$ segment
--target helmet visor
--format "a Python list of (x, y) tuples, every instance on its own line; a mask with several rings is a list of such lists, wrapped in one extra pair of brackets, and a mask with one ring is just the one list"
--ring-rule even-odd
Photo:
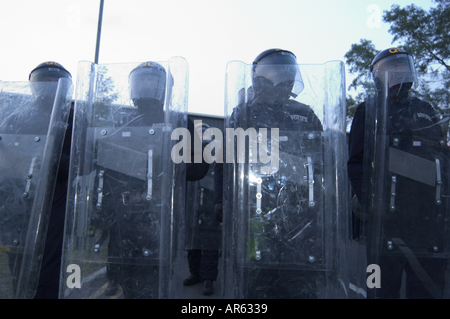
[(289, 53), (281, 52), (277, 54), (272, 54), (264, 58), (256, 64), (253, 76), (254, 78), (259, 77), (269, 81), (273, 87), (281, 86), (289, 89), (290, 93), (297, 95), (304, 89), (303, 81), (295, 57)]
[(70, 74), (64, 70), (58, 68), (50, 67), (48, 68), (40, 68), (33, 71), (30, 76), (30, 81), (35, 82), (57, 82), (59, 78), (71, 78)]
[(166, 78), (166, 74), (162, 71), (157, 69), (151, 68), (143, 68), (135, 70), (131, 73), (129, 81), (131, 100), (147, 98), (155, 99), (163, 103), (165, 98)]
[(381, 60), (373, 66), (374, 77), (378, 77), (384, 85), (386, 79), (385, 74), (388, 73), (387, 79), (389, 88), (399, 84), (410, 83), (414, 84), (414, 87), (417, 87), (418, 83), (413, 60), (412, 56), (405, 54), (395, 54)]

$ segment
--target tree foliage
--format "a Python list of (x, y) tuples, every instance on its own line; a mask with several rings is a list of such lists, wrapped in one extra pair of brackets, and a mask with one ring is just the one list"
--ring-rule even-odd
[[(383, 21), (390, 24), (389, 33), (393, 36), (392, 45), (396, 42), (398, 47), (412, 54), (415, 58), (416, 68), (419, 73), (428, 75), (420, 79), (421, 84), (416, 94), (432, 102), (433, 106), (441, 109), (449, 107), (450, 67), (450, 0), (434, 0), (437, 6), (427, 11), (413, 4), (407, 6), (403, 8), (396, 4), (392, 5), (391, 10), (384, 12)], [(356, 106), (364, 100), (364, 90), (370, 80), (367, 75), (371, 62), (379, 51), (370, 40), (361, 39), (360, 43), (352, 44), (351, 48), (345, 55), (346, 63), (351, 74), (356, 76), (350, 85), (348, 89), (356, 92), (356, 96), (347, 95), (347, 122), (352, 120)]]
[(351, 95), (347, 95), (346, 102), (347, 125), (350, 124), (354, 116), (357, 106), (364, 100), (365, 96), (364, 90), (368, 85), (367, 81), (371, 81), (367, 77), (367, 72), (369, 69), (371, 63), (379, 51), (375, 47), (371, 40), (361, 39), (359, 44), (352, 44), (351, 48), (345, 55), (346, 62), (348, 66), (348, 71), (352, 74), (356, 76), (350, 85), (348, 89), (356, 91), (356, 96)]
[(393, 5), (390, 11), (384, 12), (383, 21), (391, 24), (389, 31), (393, 36), (392, 43), (399, 41), (406, 50), (415, 56), (416, 61), (416, 65), (421, 72), (428, 72), (435, 65), (442, 67), (450, 72), (450, 66), (449, 62), (450, 56), (450, 0), (434, 0), (438, 4), (436, 8), (432, 8), (427, 12), (413, 4), (401, 9), (398, 5)]
[(352, 74), (357, 74), (356, 78), (354, 79), (348, 89), (353, 89), (357, 90), (365, 81), (364, 77), (369, 69), (371, 63), (375, 57), (380, 51), (376, 49), (371, 40), (361, 39), (359, 44), (352, 44), (350, 50), (345, 54), (346, 62), (349, 67), (348, 71)]
[(108, 71), (107, 67), (100, 65), (97, 70), (97, 73), (95, 89), (95, 95), (93, 105), (94, 112), (94, 116), (93, 120), (94, 124), (99, 126), (106, 125), (106, 123), (111, 123), (111, 125), (116, 122), (115, 116), (116, 110), (112, 106), (113, 102), (117, 100), (120, 96), (118, 92), (115, 91), (115, 87), (113, 79), (108, 75)]

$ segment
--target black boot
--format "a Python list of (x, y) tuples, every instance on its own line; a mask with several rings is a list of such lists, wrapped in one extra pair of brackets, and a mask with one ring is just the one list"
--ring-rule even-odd
[(212, 295), (214, 292), (213, 284), (212, 280), (205, 280), (204, 285), (203, 295)]
[(191, 275), (183, 281), (183, 285), (186, 286), (190, 286), (204, 281), (203, 280), (199, 275)]
[(108, 296), (113, 296), (117, 293), (119, 285), (116, 279), (112, 279), (114, 280), (109, 281), (108, 285), (105, 291), (105, 295)]

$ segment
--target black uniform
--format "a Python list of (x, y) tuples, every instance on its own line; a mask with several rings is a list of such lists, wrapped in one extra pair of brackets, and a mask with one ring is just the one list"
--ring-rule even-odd
[(352, 186), (353, 192), (361, 203), (362, 193), (362, 182), (364, 150), (365, 114), (365, 101), (358, 106), (354, 116), (349, 137), (349, 149), (348, 172), (349, 176)]
[[(431, 279), (442, 291), (447, 260), (442, 258), (430, 258), (432, 243), (441, 242), (441, 250), (445, 246), (446, 202), (433, 208), (436, 201), (436, 189), (410, 178), (398, 175), (396, 180), (395, 197), (395, 208), (389, 207), (392, 194), (388, 189), (385, 193), (383, 215), (381, 223), (381, 234), (373, 233), (375, 216), (368, 216), (364, 229), (367, 234), (368, 264), (378, 263), (382, 273), (381, 278), (382, 282), (381, 288), (374, 291), (369, 291), (369, 296), (374, 293), (381, 298), (399, 298), (403, 270), (407, 275), (406, 294), (407, 298), (427, 298), (431, 297), (423, 276), (418, 275), (417, 268), (423, 268)], [(438, 116), (431, 105), (417, 98), (408, 97), (406, 98), (387, 98), (387, 119), (386, 126), (387, 132), (381, 132), (389, 137), (388, 145), (392, 159), (394, 155), (392, 149), (418, 156), (434, 162), (437, 157), (441, 159), (443, 177), (448, 173), (448, 150)], [(369, 198), (371, 194), (363, 194), (369, 189), (363, 182), (364, 156), (374, 156), (365, 152), (365, 123), (366, 103), (362, 103), (357, 109), (351, 128), (349, 143), (349, 149), (348, 172), (354, 193), (361, 202), (365, 195)], [(418, 263), (414, 262), (407, 253), (391, 251), (386, 242), (393, 238), (400, 238), (408, 248), (413, 251)], [(376, 185), (372, 187), (383, 187), (390, 189), (390, 185)], [(375, 243), (379, 235), (381, 248)], [(368, 153), (373, 151), (367, 148)], [(385, 161), (387, 167), (389, 160)]]
[[(317, 288), (315, 282), (317, 278), (315, 272), (304, 271), (295, 266), (298, 256), (301, 252), (297, 249), (292, 250), (292, 243), (288, 240), (305, 225), (300, 226), (305, 219), (316, 220), (315, 213), (307, 209), (308, 190), (294, 182), (282, 180), (281, 173), (263, 177), (263, 184), (270, 188), (263, 191), (271, 196), (263, 196), (261, 207), (263, 211), (261, 215), (271, 215), (262, 223), (255, 214), (250, 212), (249, 228), (253, 235), (249, 235), (249, 240), (247, 244), (251, 266), (244, 270), (245, 281), (249, 283), (244, 292), (246, 298), (316, 298)], [(312, 140), (309, 146), (296, 140), (292, 141), (291, 136), (298, 139), (304, 134), (323, 131), (322, 124), (310, 107), (294, 100), (288, 100), (281, 104), (266, 103), (256, 98), (246, 104), (241, 104), (236, 107), (230, 119), (230, 127), (247, 129), (252, 127), (258, 130), (262, 128), (278, 128), (280, 136), (286, 134), (289, 138), (289, 142), (279, 144), (279, 151), (285, 154), (297, 156), (305, 156), (305, 150), (313, 152), (314, 146), (316, 151), (321, 152), (321, 138)], [(215, 175), (215, 201), (220, 204), (223, 190), (221, 164), (217, 164)], [(256, 261), (255, 248), (257, 244), (265, 250), (264, 261)], [(315, 225), (305, 228), (304, 236), (310, 235), (313, 243)], [(232, 214), (248, 214), (243, 212), (226, 210)], [(247, 201), (252, 201), (256, 194), (251, 193)], [(319, 173), (318, 165), (313, 165), (317, 168), (314, 173)], [(250, 188), (246, 185), (246, 194)], [(293, 168), (287, 168), (292, 173)]]
[(186, 248), (188, 252), (188, 261), (190, 276), (182, 283), (187, 286), (206, 280), (212, 282), (210, 283), (205, 282), (205, 289), (204, 294), (213, 294), (213, 289), (205, 290), (210, 285), (212, 289), (212, 283), (217, 280), (218, 270), (219, 251), (221, 248), (221, 242), (222, 236), (221, 225), (216, 219), (214, 215), (214, 203), (213, 168), (216, 164), (211, 164), (209, 173), (205, 178), (194, 183), (190, 182), (187, 183), (186, 226)]
[[(48, 228), (42, 228), (47, 230), (44, 249), (42, 259), (35, 299), (57, 299), (58, 297), (62, 248), (67, 190), (67, 184), (69, 168), (70, 149), (73, 115), (73, 111), (71, 110), (59, 163), (55, 163), (55, 168), (59, 167), (56, 179), (50, 216), (48, 220)], [(30, 103), (28, 109), (23, 109), (18, 113), (11, 116), (2, 123), (2, 132), (20, 135), (29, 135), (29, 139), (36, 135), (47, 135), (54, 100), (54, 96), (32, 96), (32, 103), (28, 97), (26, 102), (18, 97), (11, 99), (11, 107), (18, 107), (19, 103)], [(14, 204), (8, 198), (13, 193), (11, 189), (5, 194), (7, 185), (1, 185), (0, 190), (2, 199), (6, 199), (5, 203), (0, 199), (0, 210), (5, 223), (0, 223), (3, 243), (9, 245), (10, 238), (17, 239), (21, 244), (25, 243), (30, 216), (22, 216), (21, 212), (30, 212), (31, 207), (19, 209), (18, 202), (25, 207), (30, 204), (25, 201), (18, 201)], [(9, 255), (11, 272), (21, 269), (22, 254), (13, 251)], [(17, 283), (17, 273), (13, 273), (14, 279), (14, 290)], [(56, 89), (57, 82), (45, 84)], [(3, 208), (10, 217), (6, 219), (3, 213)], [(23, 178), (18, 179), (18, 185), (23, 184)]]
[[(282, 107), (269, 105), (259, 102), (255, 98), (247, 108), (244, 103), (237, 106), (230, 118), (230, 127), (241, 128), (245, 129), (252, 127), (256, 129), (265, 128), (277, 128), (281, 131), (287, 130), (296, 131), (323, 131), (322, 124), (310, 107), (294, 100), (289, 100)], [(215, 184), (214, 200), (216, 204), (223, 202), (223, 163), (217, 163), (214, 168)]]
[[(104, 232), (98, 243), (100, 246), (109, 234), (107, 271), (106, 275), (112, 287), (118, 284), (123, 288), (125, 299), (143, 299), (156, 298), (158, 293), (160, 237), (160, 199), (163, 173), (153, 177), (153, 197), (150, 201), (146, 199), (147, 182), (110, 169), (105, 169), (103, 177), (104, 183), (101, 210), (93, 207), (94, 211), (97, 211), (91, 221), (93, 225)], [(164, 122), (164, 113), (161, 108), (161, 112), (147, 112), (140, 116), (133, 116), (133, 126), (150, 125)], [(210, 167), (206, 162), (196, 163), (191, 163), (186, 165), (186, 179), (195, 181), (204, 177)], [(156, 157), (153, 168), (153, 172), (162, 171), (162, 160), (157, 158), (159, 153), (155, 150), (153, 156)], [(188, 129), (191, 135), (191, 145), (193, 145), (195, 131), (192, 120), (188, 117)], [(97, 204), (98, 199), (94, 198), (93, 205)], [(95, 183), (98, 185), (98, 176)], [(141, 105), (142, 109), (147, 109)]]
[(62, 151), (60, 159), (53, 200), (51, 213), (48, 228), (46, 241), (38, 287), (36, 292), (35, 299), (57, 299), (59, 291), (60, 274), (62, 251), (64, 229), (69, 171), (71, 142), (73, 122), (73, 109), (71, 108)]
[[(18, 271), (22, 269), (21, 266), (23, 254), (23, 247), (25, 242), (30, 221), (30, 217), (33, 201), (23, 199), (18, 197), (17, 194), (21, 194), (25, 188), (25, 180), (22, 175), (14, 178), (8, 178), (0, 183), (0, 232), (2, 236), (1, 241), (3, 245), (13, 247), (7, 254), (9, 265), (13, 279), (13, 285), (14, 295), (16, 292), (19, 276)], [(16, 109), (10, 113), (0, 121), (0, 131), (4, 134), (9, 134), (27, 136), (26, 139), (32, 141), (36, 135), (46, 136), (49, 128), (50, 116), (54, 98), (46, 98), (23, 95), (18, 95), (2, 101), (2, 106), (9, 111)], [(23, 174), (26, 175), (25, 169)]]

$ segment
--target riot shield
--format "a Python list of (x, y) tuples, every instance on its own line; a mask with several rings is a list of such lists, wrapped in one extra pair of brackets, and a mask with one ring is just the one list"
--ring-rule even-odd
[[(345, 166), (346, 158), (344, 86), (344, 74), (342, 62), (331, 62), (321, 65), (297, 65), (304, 81), (304, 89), (300, 94), (278, 105), (265, 104), (251, 88), (251, 66), (240, 62), (230, 62), (227, 67), (225, 121), (224, 206), (224, 237), (223, 268), (224, 296), (231, 298), (321, 298), (346, 297), (347, 283), (345, 253), (348, 197)], [(239, 95), (243, 87), (247, 93), (243, 100)]]
[(60, 79), (59, 82), (2, 82), (0, 96), (0, 254), (0, 298), (33, 298), (37, 288), (48, 223), (50, 216), (57, 173), (70, 107), (71, 79)]
[(405, 73), (375, 72), (374, 79), (384, 79), (377, 82), (376, 92), (366, 103), (366, 111), (365, 154), (371, 157), (364, 163), (364, 185), (366, 194), (363, 198), (367, 219), (366, 229), (367, 235), (367, 265), (376, 265), (378, 269), (378, 277), (374, 275), (369, 282), (368, 297), (376, 298), (444, 298), (446, 289), (446, 272), (449, 254), (448, 229), (449, 158), (448, 135), (448, 118), (441, 113), (445, 107), (439, 93), (444, 87), (444, 81), (435, 80), (433, 85), (424, 87), (427, 76), (421, 75), (422, 83), (416, 89), (406, 82), (396, 86), (389, 85), (396, 79), (409, 78)]
[(183, 214), (185, 193), (185, 166), (183, 162), (176, 166), (170, 155), (175, 142), (172, 138), (172, 131), (176, 128), (187, 128), (187, 62), (182, 58), (173, 58), (166, 62), (159, 62), (160, 70), (164, 69), (165, 78), (156, 80), (142, 79), (141, 95), (146, 96), (154, 88), (153, 83), (165, 83), (164, 104), (156, 105), (131, 101), (128, 85), (130, 72), (136, 68), (137, 64), (121, 64), (101, 65), (85, 62), (79, 63), (75, 106), (74, 135), (71, 159), (69, 197), (68, 201), (60, 294), (60, 298), (167, 298), (171, 293), (173, 267), (177, 262), (177, 251), (182, 250), (182, 246), (177, 250), (180, 239), (177, 233), (184, 218)]

